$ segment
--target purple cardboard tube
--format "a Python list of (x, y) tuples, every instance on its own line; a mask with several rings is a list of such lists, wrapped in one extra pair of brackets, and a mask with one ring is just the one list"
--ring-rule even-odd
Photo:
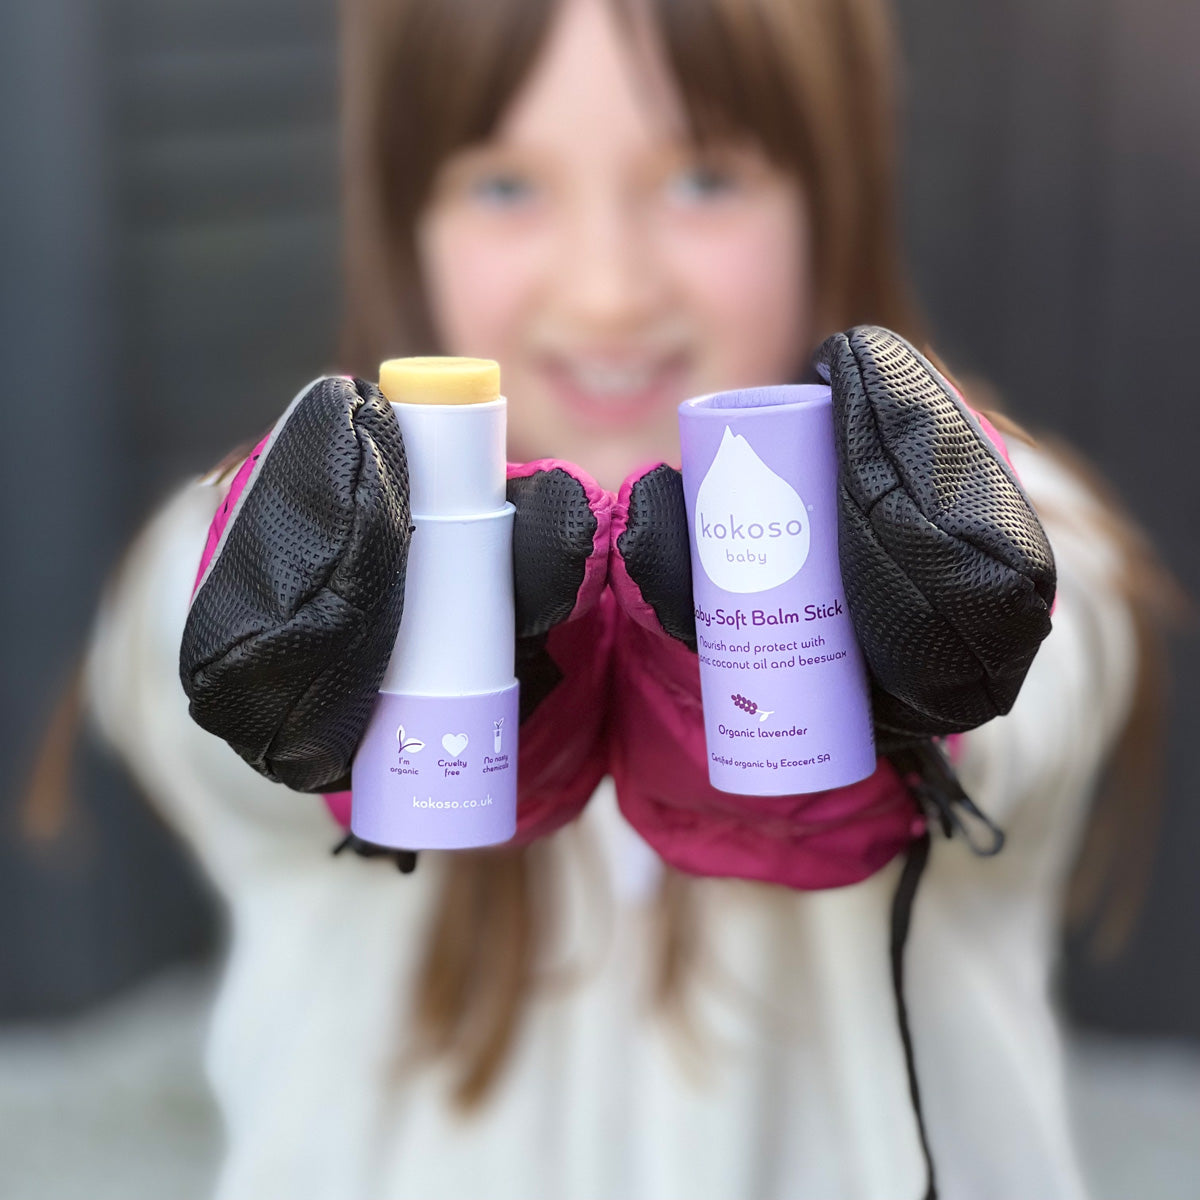
[(518, 684), (478, 696), (435, 697), (381, 692), (353, 767), (351, 830), (361, 838), (380, 845), (412, 849), (462, 849), (502, 843), (511, 839), (516, 830), (517, 776)]
[(680, 405), (682, 468), (690, 538), (698, 652), (710, 782), (721, 791), (749, 795), (788, 795), (832, 789), (867, 778), (876, 764), (868, 681), (844, 595), (838, 559), (836, 492), (837, 469), (830, 389), (823, 385), (789, 385), (718, 393), (689, 400)]

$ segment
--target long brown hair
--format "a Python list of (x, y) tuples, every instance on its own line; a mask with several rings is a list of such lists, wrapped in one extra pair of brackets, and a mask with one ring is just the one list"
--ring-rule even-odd
[[(630, 32), (648, 22), (678, 85), (693, 136), (699, 141), (747, 135), (802, 181), (812, 220), (818, 335), (869, 321), (917, 338), (921, 332), (901, 267), (894, 178), (893, 37), (888, 9), (881, 0), (609, 0)], [(345, 261), (344, 367), (366, 375), (391, 354), (439, 352), (418, 269), (414, 231), (442, 163), (456, 151), (487, 138), (534, 62), (559, 4), (551, 0), (344, 0), (343, 74)], [(551, 904), (536, 888), (527, 851), (497, 850), (450, 860), (417, 988), (415, 1025), (424, 1046), (449, 1056), (457, 1074), (456, 1098), (466, 1106), (482, 1099), (502, 1064), (538, 969), (539, 917)], [(684, 888), (671, 879), (660, 902), (660, 999), (677, 994), (692, 940)]]
[[(892, 32), (886, 6), (876, 0), (608, 0), (628, 27), (648, 19), (675, 77), (694, 136), (699, 140), (746, 134), (803, 181), (812, 214), (819, 334), (860, 322), (877, 322), (913, 338), (920, 332), (901, 266), (895, 202)], [(532, 65), (560, 3), (553, 0), (344, 0), (343, 104), (345, 271), (344, 365), (373, 372), (382, 356), (438, 349), (417, 265), (414, 231), (442, 162), (455, 151), (487, 138)]]
[[(895, 40), (887, 0), (608, 0), (628, 28), (647, 22), (674, 76), (696, 140), (747, 135), (802, 181), (811, 215), (818, 306), (816, 336), (859, 323), (879, 323), (919, 341), (923, 330), (907, 282), (896, 224)], [(345, 276), (344, 367), (365, 374), (396, 353), (435, 353), (440, 349), (426, 306), (415, 246), (415, 229), (441, 164), (455, 151), (487, 138), (533, 64), (560, 2), (553, 0), (343, 0), (343, 88)], [(466, 1106), (479, 1101), (498, 1075), (538, 971), (542, 916), (550, 908), (526, 850), (498, 850), (450, 859), (416, 991), (416, 1028), (425, 1048), (448, 1056), (457, 1070), (456, 1098)], [(1092, 855), (1075, 892), (1094, 907), (1113, 862), (1107, 850), (1131, 828), (1153, 829), (1144, 811), (1152, 726), (1159, 715), (1162, 599), (1172, 589), (1139, 533), (1114, 502), (1109, 504), (1115, 543), (1127, 552), (1128, 578), (1136, 591), (1142, 671), (1134, 714), (1122, 743), (1128, 768), (1102, 808)], [(659, 906), (661, 940), (657, 996), (666, 1002), (676, 998), (697, 940), (683, 881), (668, 873)]]

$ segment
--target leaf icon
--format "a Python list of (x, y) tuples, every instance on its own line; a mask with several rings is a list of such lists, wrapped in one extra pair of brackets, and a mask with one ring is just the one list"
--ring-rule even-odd
[(421, 741), (415, 738), (407, 738), (405, 730), (403, 726), (399, 726), (397, 730), (397, 739), (399, 746), (399, 750), (402, 754), (408, 752), (414, 753), (423, 749), (425, 744)]
[(760, 709), (758, 713), (758, 718), (760, 722), (764, 722), (772, 715), (774, 710), (766, 710)]

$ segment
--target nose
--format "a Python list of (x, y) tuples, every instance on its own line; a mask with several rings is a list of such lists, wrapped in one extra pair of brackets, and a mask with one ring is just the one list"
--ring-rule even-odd
[(565, 241), (557, 283), (560, 299), (568, 316), (594, 334), (620, 334), (637, 329), (658, 311), (666, 292), (666, 282), (653, 243), (649, 222), (635, 198), (593, 191), (580, 196), (565, 227)]

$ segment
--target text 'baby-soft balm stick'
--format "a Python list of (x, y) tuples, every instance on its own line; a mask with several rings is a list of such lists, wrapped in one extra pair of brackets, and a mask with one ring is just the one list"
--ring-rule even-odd
[(518, 685), (514, 673), (514, 612), (512, 562), (513, 505), (506, 501), (506, 402), (499, 392), (499, 367), (491, 360), (456, 358), (409, 358), (382, 363), (379, 384), (396, 415), (406, 447), (414, 528), (407, 569), (403, 615), (395, 647), (366, 733), (356, 755), (352, 773), (352, 832), (371, 843), (408, 850), (470, 848), (507, 841), (516, 831)]
[(718, 790), (746, 795), (788, 795), (832, 789), (863, 779), (874, 771), (876, 763), (867, 677), (844, 595), (838, 556), (837, 471), (830, 388), (820, 384), (745, 389), (695, 398), (680, 405), (682, 467), (691, 549), (697, 641), (710, 782)]

